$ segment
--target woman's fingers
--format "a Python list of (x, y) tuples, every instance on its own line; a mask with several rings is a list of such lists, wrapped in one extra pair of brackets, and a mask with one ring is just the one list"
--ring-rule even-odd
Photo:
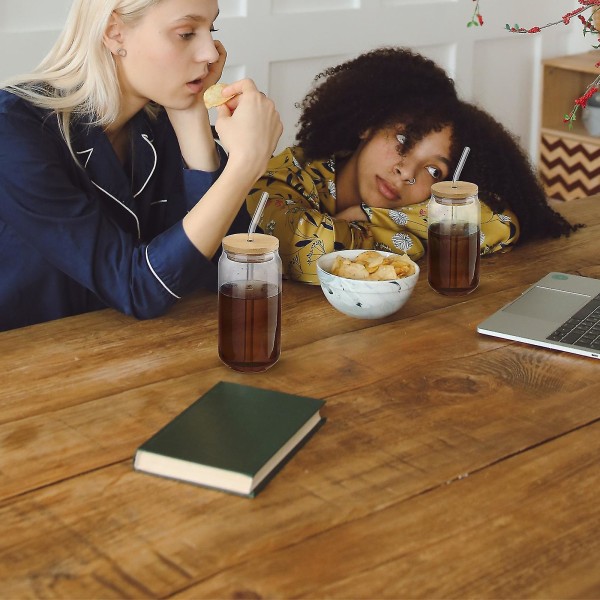
[(253, 81), (245, 79), (232, 84), (223, 89), (222, 95), (237, 94), (234, 98), (218, 108), (218, 116), (215, 126), (222, 142), (230, 154), (230, 159), (238, 159), (256, 164), (258, 170), (266, 168), (266, 163), (273, 152), (281, 135), (283, 128), (279, 114), (272, 100), (258, 90)]
[(221, 77), (225, 64), (227, 56), (227, 53), (222, 43), (218, 40), (214, 40), (214, 44), (219, 56), (216, 61), (208, 64), (208, 74), (204, 81), (205, 89), (217, 82)]

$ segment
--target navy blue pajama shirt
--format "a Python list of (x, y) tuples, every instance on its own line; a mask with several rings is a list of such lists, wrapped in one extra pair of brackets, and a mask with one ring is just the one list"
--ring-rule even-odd
[[(75, 162), (60, 131), (58, 116), (4, 90), (0, 90), (0, 331), (108, 307), (140, 319), (152, 318), (163, 314), (184, 295), (201, 288), (216, 289), (217, 279), (216, 259), (210, 260), (196, 249), (183, 231), (182, 218), (198, 202), (221, 173), (226, 157), (220, 146), (221, 167), (213, 173), (185, 169), (175, 134), (164, 111), (154, 120), (141, 110), (132, 120), (132, 162), (124, 167), (118, 159), (109, 140), (103, 130), (80, 119), (72, 125), (72, 145), (79, 163)], [(232, 227), (232, 231), (242, 231), (248, 226), (249, 214), (242, 208)]]

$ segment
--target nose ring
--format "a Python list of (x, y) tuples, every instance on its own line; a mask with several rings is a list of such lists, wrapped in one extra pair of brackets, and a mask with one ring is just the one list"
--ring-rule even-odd
[(413, 185), (416, 183), (416, 178), (412, 178), (408, 180), (407, 179), (407, 184), (412, 186)]

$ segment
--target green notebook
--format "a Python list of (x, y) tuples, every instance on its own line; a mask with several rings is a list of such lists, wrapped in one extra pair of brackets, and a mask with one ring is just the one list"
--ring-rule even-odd
[(253, 496), (274, 470), (323, 420), (319, 412), (325, 401), (226, 382), (220, 382), (138, 448), (134, 461), (134, 468), (140, 471), (206, 486), (242, 495)]

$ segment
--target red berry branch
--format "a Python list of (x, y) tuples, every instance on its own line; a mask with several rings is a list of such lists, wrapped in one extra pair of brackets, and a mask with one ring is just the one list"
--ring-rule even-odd
[(479, 0), (473, 0), (475, 4), (474, 10), (470, 21), (467, 23), (467, 27), (479, 26), (484, 24), (483, 18), (479, 11)]
[[(560, 20), (541, 26), (536, 26), (528, 28), (521, 27), (516, 24), (513, 26), (506, 24), (506, 28), (510, 33), (532, 34), (539, 33), (543, 29), (560, 24), (568, 25), (575, 16), (583, 26), (583, 35), (591, 34), (595, 36), (600, 34), (600, 0), (578, 0), (580, 7), (564, 15)], [(600, 74), (595, 79), (586, 89), (583, 95), (575, 99), (573, 108), (570, 113), (564, 115), (564, 122), (569, 124), (569, 128), (572, 128), (573, 124), (576, 119), (576, 115), (580, 107), (584, 108), (591, 97), (600, 90)], [(467, 27), (483, 25), (483, 19), (479, 9), (479, 0), (472, 0), (476, 4), (471, 19), (467, 24)], [(587, 19), (581, 14), (590, 9), (592, 9)], [(591, 46), (596, 49), (600, 48), (600, 37), (598, 37), (598, 44)], [(600, 69), (600, 61), (595, 66)]]

